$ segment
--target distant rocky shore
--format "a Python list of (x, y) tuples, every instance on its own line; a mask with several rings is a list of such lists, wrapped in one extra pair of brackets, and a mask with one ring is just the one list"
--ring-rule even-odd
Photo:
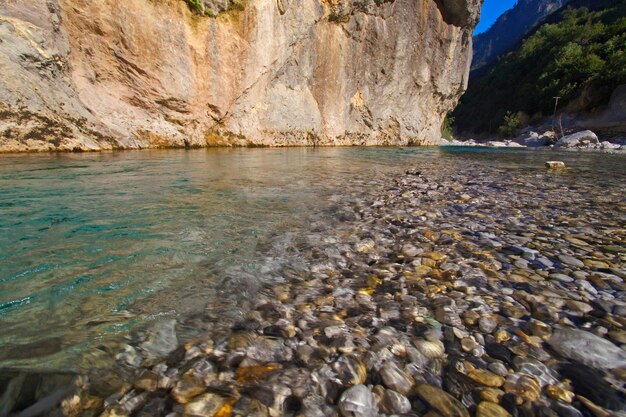
[(245, 319), (233, 325), (228, 334), (211, 334), (179, 345), (176, 328), (182, 324), (173, 319), (161, 321), (116, 352), (117, 363), (126, 376), (107, 383), (116, 389), (107, 395), (97, 379), (79, 379), (79, 391), (62, 402), (62, 413), (69, 416), (166, 416), (170, 417), (239, 416), (373, 417), (380, 416), (479, 417), (606, 417), (625, 414), (623, 382), (626, 375), (626, 303), (625, 232), (626, 206), (622, 186), (610, 180), (600, 188), (587, 176), (574, 178), (565, 171), (516, 172), (502, 167), (490, 171), (469, 161), (460, 166), (443, 165), (422, 175), (420, 166), (381, 184), (337, 209), (328, 219), (340, 219), (327, 228), (315, 223), (309, 240), (292, 249), (308, 267), (285, 270), (285, 282), (269, 285), (256, 296)]
[(587, 130), (568, 134), (560, 137), (553, 131), (547, 130), (542, 133), (529, 130), (513, 139), (501, 140), (493, 140), (489, 139), (481, 140), (470, 139), (464, 140), (449, 140), (442, 139), (441, 146), (474, 146), (497, 147), (524, 148), (547, 148), (565, 151), (584, 151), (619, 152), (626, 152), (626, 137), (615, 137), (610, 140), (606, 140), (600, 141), (598, 137), (594, 132)]

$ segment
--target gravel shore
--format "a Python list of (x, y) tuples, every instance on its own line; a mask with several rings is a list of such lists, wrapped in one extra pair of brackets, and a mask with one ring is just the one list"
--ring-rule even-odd
[(372, 417), (376, 416), (481, 417), (568, 417), (625, 415), (624, 384), (626, 373), (626, 284), (626, 205), (623, 183), (599, 187), (565, 171), (514, 171), (502, 166), (483, 175), (469, 163), (463, 167), (443, 167), (431, 171), (420, 165), (372, 187), (368, 194), (358, 194), (340, 201), (329, 215), (331, 227), (311, 224), (311, 234), (289, 249), (300, 262), (285, 268), (283, 282), (267, 285), (253, 298), (245, 319), (229, 326), (229, 332), (210, 333), (182, 345), (176, 339), (176, 320), (164, 321), (138, 344), (129, 343), (116, 357), (128, 377), (117, 382), (115, 394), (104, 397), (91, 380), (79, 378), (79, 392), (63, 401), (62, 411), (69, 416), (319, 416)]

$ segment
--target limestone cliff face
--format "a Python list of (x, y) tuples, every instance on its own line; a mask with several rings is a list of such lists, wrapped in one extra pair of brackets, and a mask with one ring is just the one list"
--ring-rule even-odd
[(0, 0), (0, 151), (57, 150), (86, 150), (175, 146), (262, 145), (379, 145), (436, 144), (443, 116), (453, 108), (466, 86), (471, 56), (471, 36), (483, 0), (251, 0), (225, 3), (222, 8), (213, 0), (205, 0), (206, 14), (201, 14), (180, 0)]

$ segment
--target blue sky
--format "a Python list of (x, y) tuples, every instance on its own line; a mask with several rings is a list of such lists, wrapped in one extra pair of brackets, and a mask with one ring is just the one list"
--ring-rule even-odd
[(485, 0), (483, 6), (481, 15), (481, 19), (476, 29), (475, 34), (478, 34), (488, 30), (498, 17), (507, 10), (513, 7), (517, 0)]

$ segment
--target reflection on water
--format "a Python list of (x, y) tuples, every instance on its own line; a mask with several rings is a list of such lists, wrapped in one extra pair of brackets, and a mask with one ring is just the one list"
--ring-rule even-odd
[[(383, 149), (344, 148), (340, 149), (264, 149), (176, 151), (153, 151), (68, 155), (21, 155), (0, 157), (0, 357), (0, 366), (75, 370), (78, 354), (155, 317), (203, 315), (201, 321), (218, 321), (241, 314), (245, 300), (264, 282), (280, 281), (285, 266), (298, 269), (297, 261), (288, 256), (302, 234), (323, 232), (321, 225), (341, 220), (341, 210), (332, 210), (367, 187), (384, 187), (386, 178), (418, 163), (430, 169), (467, 170), (467, 162), (485, 167), (485, 172), (494, 167), (500, 170), (518, 170), (524, 175), (543, 168), (543, 161), (556, 158), (554, 153), (466, 149), (406, 148)], [(567, 154), (558, 156), (576, 168), (562, 175), (578, 175), (580, 187), (624, 180), (624, 158), (589, 154)], [(201, 324), (182, 329), (190, 338)], [(468, 177), (478, 173), (468, 170)]]

